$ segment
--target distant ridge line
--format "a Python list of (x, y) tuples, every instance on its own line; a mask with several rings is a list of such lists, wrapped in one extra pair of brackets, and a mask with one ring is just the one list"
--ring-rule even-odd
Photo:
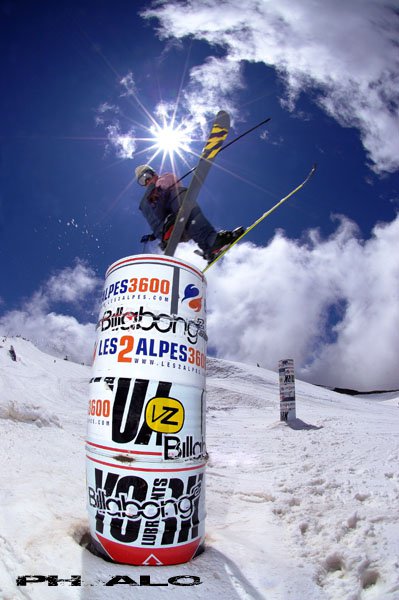
[(332, 387), (326, 386), (319, 384), (313, 384), (319, 387), (323, 387), (332, 391), (343, 394), (355, 396), (353, 395), (366, 395), (377, 394), (399, 392), (399, 389), (381, 390), (365, 391), (361, 391), (355, 390), (348, 388)]

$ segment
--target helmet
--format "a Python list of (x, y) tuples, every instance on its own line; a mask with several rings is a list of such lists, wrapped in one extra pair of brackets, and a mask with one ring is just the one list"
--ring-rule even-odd
[[(145, 176), (151, 177), (156, 174), (155, 173), (154, 169), (149, 165), (141, 165), (137, 167), (136, 166), (135, 173), (136, 181), (142, 185), (145, 185)], [(143, 177), (143, 182), (139, 180)]]

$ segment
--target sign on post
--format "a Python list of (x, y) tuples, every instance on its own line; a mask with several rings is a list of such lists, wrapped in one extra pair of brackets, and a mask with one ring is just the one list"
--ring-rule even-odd
[(280, 420), (287, 422), (296, 419), (295, 383), (294, 363), (293, 359), (279, 360), (279, 375), (280, 397)]

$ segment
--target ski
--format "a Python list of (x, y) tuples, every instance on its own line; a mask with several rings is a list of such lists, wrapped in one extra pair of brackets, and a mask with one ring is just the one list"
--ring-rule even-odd
[(293, 196), (305, 186), (314, 174), (316, 170), (316, 164), (314, 164), (311, 169), (306, 178), (296, 187), (280, 200), (253, 223), (238, 237), (226, 248), (219, 253), (216, 258), (207, 265), (203, 270), (204, 273), (217, 262), (236, 244), (240, 241), (251, 231), (260, 223), (291, 197)]
[(207, 176), (215, 158), (222, 147), (224, 141), (228, 135), (230, 124), (230, 118), (227, 112), (221, 111), (216, 115), (207, 141), (204, 147), (197, 166), (194, 172), (193, 177), (185, 194), (179, 211), (177, 215), (174, 227), (165, 249), (164, 254), (169, 256), (173, 256), (181, 239), (194, 204), (201, 188)]

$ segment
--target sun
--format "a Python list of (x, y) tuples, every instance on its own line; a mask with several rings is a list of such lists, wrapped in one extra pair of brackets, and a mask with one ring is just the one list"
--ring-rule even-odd
[(164, 116), (160, 124), (154, 120), (150, 130), (151, 135), (153, 136), (151, 140), (153, 143), (151, 147), (155, 151), (152, 160), (161, 153), (163, 154), (162, 159), (163, 164), (168, 157), (173, 166), (176, 154), (180, 159), (184, 159), (184, 154), (192, 153), (190, 146), (193, 141), (192, 136), (194, 126), (187, 121), (183, 121), (176, 126), (173, 118), (169, 120)]
[(186, 133), (171, 125), (160, 127), (154, 132), (154, 138), (159, 149), (164, 152), (171, 154), (175, 152), (179, 153), (182, 150), (186, 150), (190, 140)]

